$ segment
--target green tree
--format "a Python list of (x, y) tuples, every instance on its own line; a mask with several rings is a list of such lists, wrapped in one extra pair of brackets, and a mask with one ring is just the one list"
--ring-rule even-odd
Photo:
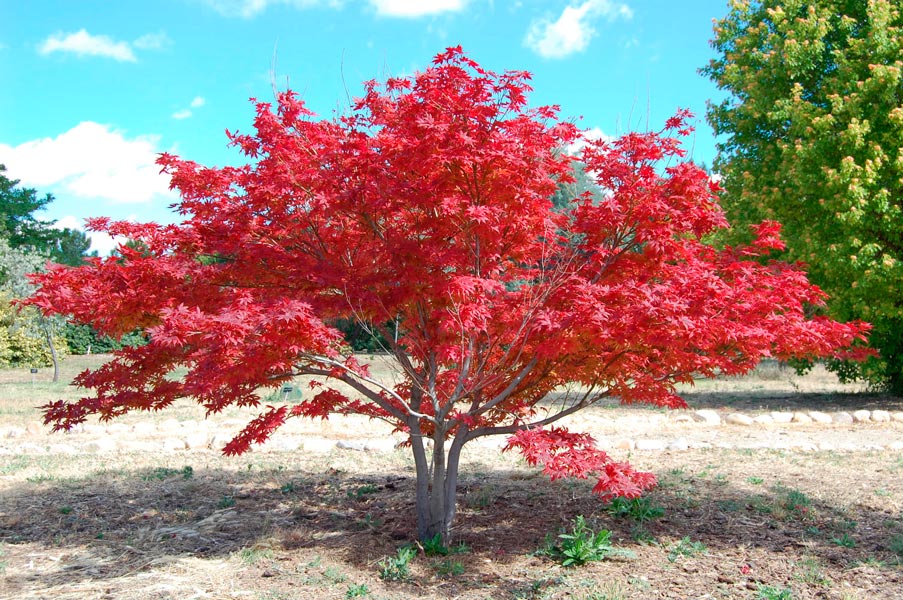
[(829, 310), (837, 320), (863, 319), (875, 325), (870, 341), (882, 357), (864, 364), (862, 375), (897, 392), (903, 391), (903, 211), (903, 9), (899, 0), (734, 0), (727, 16), (716, 23), (712, 44), (718, 55), (701, 71), (729, 94), (723, 102), (709, 105), (708, 120), (722, 140), (714, 169), (723, 176), (723, 205), (736, 230), (767, 218), (782, 222), (788, 246), (784, 257), (808, 263), (811, 279), (831, 295)]
[(602, 197), (602, 191), (598, 185), (586, 171), (586, 165), (574, 159), (571, 164), (573, 181), (567, 182), (559, 182), (556, 190), (551, 199), (554, 210), (563, 210), (570, 206), (574, 201), (585, 193), (590, 192), (594, 198), (598, 200)]
[(90, 251), (91, 239), (83, 232), (78, 230), (66, 228), (61, 230), (55, 230), (50, 244), (48, 249), (51, 261), (72, 266), (77, 266), (83, 263), (85, 257), (92, 256), (97, 256), (97, 251)]
[(35, 251), (48, 255), (52, 261), (73, 266), (81, 264), (86, 256), (98, 255), (89, 251), (91, 241), (84, 232), (69, 228), (59, 229), (53, 227), (53, 222), (38, 219), (34, 214), (46, 208), (54, 199), (50, 193), (40, 197), (36, 189), (20, 187), (19, 180), (11, 180), (5, 175), (6, 167), (0, 163), (0, 238), (5, 238), (11, 247)]
[(50, 365), (54, 367), (54, 381), (58, 381), (60, 356), (66, 352), (65, 342), (54, 334), (63, 321), (60, 317), (46, 317), (33, 307), (16, 307), (11, 301), (29, 295), (35, 290), (27, 275), (42, 269), (47, 257), (12, 246), (4, 239), (0, 237), (0, 365), (35, 366)]
[(50, 243), (54, 233), (49, 223), (37, 219), (33, 213), (44, 209), (53, 199), (52, 195), (47, 194), (42, 197), (33, 189), (20, 187), (19, 180), (12, 180), (5, 176), (6, 169), (5, 165), (0, 164), (0, 237), (6, 238), (11, 247), (28, 247), (36, 249), (44, 249)]

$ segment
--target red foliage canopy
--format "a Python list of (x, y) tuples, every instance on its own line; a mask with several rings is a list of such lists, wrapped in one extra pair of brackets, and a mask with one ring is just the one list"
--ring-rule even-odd
[[(150, 343), (120, 351), (113, 361), (75, 380), (94, 394), (71, 404), (61, 401), (45, 406), (45, 421), (63, 430), (95, 414), (106, 420), (133, 410), (161, 410), (180, 397), (193, 397), (212, 414), (231, 404), (257, 405), (261, 394), (302, 373), (345, 381), (360, 393), (351, 398), (327, 386), (296, 404), (269, 407), (225, 448), (235, 455), (264, 440), (289, 417), (355, 413), (388, 420), (403, 431), (465, 442), (484, 435), (508, 434), (531, 463), (542, 463), (551, 477), (598, 475), (600, 494), (638, 494), (655, 479), (612, 461), (586, 437), (544, 427), (606, 396), (673, 407), (685, 406), (674, 387), (695, 375), (748, 372), (763, 357), (833, 356), (849, 351), (867, 327), (808, 316), (824, 297), (797, 266), (768, 261), (768, 252), (780, 244), (777, 223), (762, 224), (751, 247), (718, 249), (703, 242), (707, 234), (727, 225), (716, 201), (716, 186), (702, 169), (685, 161), (677, 137), (688, 132), (686, 111), (675, 116), (661, 133), (632, 133), (612, 142), (588, 142), (578, 157), (602, 190), (601, 198), (584, 193), (562, 211), (552, 211), (551, 195), (572, 180), (572, 157), (562, 150), (581, 136), (572, 124), (558, 120), (556, 107), (527, 108), (528, 73), (492, 74), (453, 48), (437, 57), (432, 67), (413, 77), (371, 83), (346, 116), (318, 120), (291, 91), (279, 94), (276, 106), (258, 102), (254, 134), (229, 134), (251, 163), (241, 167), (209, 168), (166, 154), (158, 160), (182, 198), (175, 207), (185, 220), (173, 227), (93, 219), (90, 228), (141, 241), (137, 246), (77, 268), (58, 266), (33, 278), (40, 288), (29, 303), (116, 336), (142, 327)], [(388, 351), (397, 358), (405, 383), (392, 387), (376, 381), (344, 350), (341, 335), (330, 324), (347, 317), (387, 334)], [(539, 401), (570, 382), (580, 390), (551, 405)], [(386, 323), (397, 323), (398, 339), (386, 332)], [(169, 376), (175, 368), (188, 368), (183, 378)]]

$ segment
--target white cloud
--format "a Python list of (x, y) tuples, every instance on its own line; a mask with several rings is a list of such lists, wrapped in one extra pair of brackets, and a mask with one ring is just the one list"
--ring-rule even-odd
[(609, 142), (613, 141), (616, 137), (606, 134), (602, 129), (595, 127), (583, 131), (580, 137), (572, 143), (568, 145), (566, 150), (568, 154), (573, 156), (578, 154), (590, 141), (603, 140)]
[(341, 0), (219, 0), (205, 0), (206, 4), (224, 16), (232, 17), (251, 18), (266, 10), (268, 6), (277, 5), (286, 5), (302, 9), (324, 4), (331, 7), (341, 6)]
[(163, 31), (155, 34), (146, 34), (134, 40), (133, 45), (136, 48), (144, 50), (159, 50), (167, 47), (172, 44), (172, 41)]
[[(206, 4), (210, 6), (222, 15), (231, 17), (252, 18), (273, 6), (281, 5), (301, 9), (323, 6), (330, 8), (341, 8), (347, 0), (204, 0)], [(458, 11), (463, 9), (469, 0), (368, 0), (369, 4), (376, 9), (377, 14), (388, 17), (409, 18), (416, 18), (446, 12)]]
[[(116, 236), (115, 238), (106, 232), (101, 232), (87, 231), (86, 234), (91, 241), (90, 250), (97, 251), (100, 256), (107, 256), (121, 244), (125, 243), (128, 239), (124, 236)], [(68, 215), (54, 222), (52, 227), (59, 230), (70, 229), (81, 231), (85, 231), (84, 225), (82, 220), (72, 215)], [(127, 220), (134, 220), (132, 217)]]
[(69, 52), (81, 56), (101, 56), (124, 62), (136, 62), (137, 60), (128, 42), (116, 41), (107, 36), (100, 35), (96, 36), (88, 33), (84, 28), (77, 32), (68, 34), (58, 33), (49, 36), (38, 48), (39, 53), (44, 55), (56, 52)]
[(374, 7), (379, 15), (391, 17), (410, 18), (416, 18), (439, 13), (461, 11), (465, 6), (467, 0), (369, 0), (370, 4)]
[(610, 22), (619, 19), (630, 19), (634, 15), (628, 5), (610, 0), (586, 0), (580, 3), (572, 3), (566, 7), (557, 20), (553, 22), (548, 17), (533, 21), (523, 43), (545, 58), (563, 58), (571, 54), (584, 51), (596, 33), (593, 22), (599, 19), (604, 19)]
[(45, 138), (29, 141), (14, 147), (0, 144), (0, 163), (6, 164), (10, 178), (21, 179), (22, 185), (40, 188), (57, 187), (57, 194), (66, 193), (82, 198), (107, 200), (117, 203), (139, 203), (148, 202), (160, 195), (171, 197), (168, 177), (160, 173), (160, 168), (155, 163), (158, 153), (159, 136), (148, 135), (128, 138), (122, 132), (87, 120), (54, 138)]
[(44, 56), (56, 52), (72, 53), (78, 56), (95, 56), (109, 58), (122, 62), (138, 62), (134, 49), (147, 50), (158, 50), (172, 43), (165, 33), (147, 34), (138, 38), (134, 42), (116, 41), (106, 35), (93, 35), (81, 28), (78, 32), (66, 34), (59, 32), (50, 36), (38, 46), (38, 52)]
[(172, 119), (181, 120), (189, 118), (193, 115), (193, 110), (204, 106), (206, 102), (204, 98), (200, 96), (196, 96), (190, 103), (188, 108), (181, 109), (172, 114)]

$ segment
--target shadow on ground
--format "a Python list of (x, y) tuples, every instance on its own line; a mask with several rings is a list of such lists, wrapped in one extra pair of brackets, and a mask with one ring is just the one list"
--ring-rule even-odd
[[(466, 573), (436, 595), (453, 595), (491, 585), (514, 594), (524, 586), (524, 570), (558, 572), (551, 560), (535, 554), (577, 515), (585, 515), (593, 527), (610, 529), (618, 545), (634, 552), (636, 558), (613, 564), (614, 576), (641, 577), (654, 589), (657, 584), (679, 589), (674, 577), (688, 579), (686, 594), (709, 585), (733, 586), (745, 578), (752, 582), (780, 581), (817, 588), (847, 578), (854, 568), (856, 581), (873, 586), (873, 598), (903, 583), (898, 563), (903, 551), (903, 520), (900, 513), (902, 461), (892, 453), (785, 455), (773, 452), (698, 452), (665, 454), (653, 460), (661, 484), (649, 500), (664, 509), (664, 517), (646, 522), (612, 516), (590, 492), (590, 482), (551, 482), (528, 469), (471, 469), (463, 473), (455, 538), (470, 550), (455, 557)], [(307, 552), (331, 557), (357, 572), (375, 574), (374, 562), (414, 538), (412, 478), (405, 476), (280, 467), (269, 472), (160, 468), (102, 472), (83, 479), (20, 482), (0, 489), (0, 545), (4, 551), (6, 589), (15, 590), (118, 578), (156, 567), (175, 556), (233, 560), (268, 564)], [(437, 585), (433, 574), (417, 585)]]

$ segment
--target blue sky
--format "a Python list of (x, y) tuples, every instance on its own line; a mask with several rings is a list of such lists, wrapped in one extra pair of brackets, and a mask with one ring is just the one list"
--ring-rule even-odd
[[(0, 0), (0, 71), (3, 81), (0, 105), (0, 162), (7, 165), (7, 175), (56, 198), (43, 217), (68, 226), (80, 225), (84, 217), (99, 216), (173, 223), (178, 217), (167, 207), (177, 200), (153, 160), (163, 150), (206, 165), (236, 164), (242, 157), (227, 145), (224, 129), (249, 131), (254, 112), (249, 97), (271, 101), (273, 84), (298, 90), (312, 110), (326, 117), (344, 109), (365, 80), (410, 74), (422, 69), (447, 46), (462, 45), (469, 56), (492, 70), (528, 70), (534, 75), (531, 105), (559, 104), (562, 117), (579, 118), (581, 127), (608, 135), (657, 128), (679, 107), (688, 107), (698, 116), (697, 133), (689, 142), (694, 160), (711, 164), (715, 154), (714, 136), (704, 119), (706, 100), (721, 97), (716, 87), (696, 72), (711, 58), (712, 20), (727, 14), (727, 0), (697, 0), (679, 3), (667, 0), (409, 0)], [(95, 247), (108, 252), (111, 240), (96, 236)]]

